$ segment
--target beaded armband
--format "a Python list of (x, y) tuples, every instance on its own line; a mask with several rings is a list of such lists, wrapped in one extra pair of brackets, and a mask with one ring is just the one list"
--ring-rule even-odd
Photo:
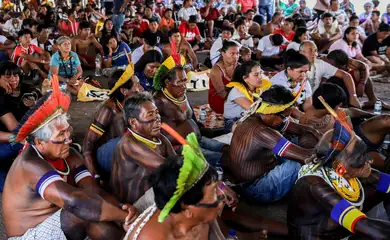
[(343, 200), (339, 201), (333, 208), (331, 212), (331, 218), (345, 228), (351, 232), (354, 233), (354, 228), (357, 222), (361, 219), (366, 217), (367, 216), (355, 207), (353, 206), (347, 201), (343, 199)]
[(288, 148), (290, 147), (292, 143), (288, 140), (286, 138), (282, 137), (275, 145), (273, 149), (272, 148), (273, 153), (281, 157), (283, 157)]

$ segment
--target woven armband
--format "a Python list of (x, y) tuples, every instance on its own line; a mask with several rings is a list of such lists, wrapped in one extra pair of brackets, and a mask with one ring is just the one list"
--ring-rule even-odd
[(366, 217), (367, 216), (355, 207), (350, 204), (350, 203), (343, 199), (343, 200), (339, 201), (333, 208), (331, 212), (331, 218), (345, 228), (351, 232), (354, 233), (354, 228), (357, 222), (361, 219)]
[(90, 172), (88, 170), (85, 165), (83, 165), (79, 166), (79, 167), (75, 169), (75, 173), (74, 178), (76, 184), (78, 184), (78, 182), (79, 182), (83, 179), (87, 177), (91, 177), (92, 179), (92, 176)]
[(292, 143), (288, 140), (286, 138), (282, 137), (275, 145), (273, 149), (272, 148), (273, 153), (281, 157), (283, 157), (288, 148), (290, 147)]
[(64, 181), (58, 172), (54, 171), (50, 171), (43, 175), (39, 180), (36, 185), (36, 192), (40, 195), (43, 200), (44, 198), (44, 192), (49, 185), (54, 182), (59, 181)]
[(377, 188), (376, 190), (385, 193), (390, 193), (390, 175), (381, 172)]
[(98, 135), (101, 136), (105, 133), (105, 129), (104, 131), (102, 124), (98, 123), (100, 122), (95, 121), (90, 125), (89, 129)]

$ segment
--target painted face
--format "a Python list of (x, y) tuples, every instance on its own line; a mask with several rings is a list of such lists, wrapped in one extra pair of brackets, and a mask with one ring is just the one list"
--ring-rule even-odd
[(139, 117), (135, 120), (138, 122), (137, 132), (143, 136), (147, 137), (148, 138), (159, 137), (161, 128), (161, 118), (159, 112), (157, 108), (153, 102), (146, 102), (141, 105)]
[(250, 86), (251, 86), (255, 88), (261, 87), (262, 83), (262, 74), (263, 72), (260, 66), (254, 66), (251, 71), (248, 75), (247, 77), (244, 77), (244, 81)]
[(295, 82), (300, 83), (306, 79), (307, 79), (307, 72), (308, 72), (310, 68), (309, 65), (305, 65), (299, 68), (293, 69), (288, 68), (287, 71), (288, 75), (291, 79), (293, 81), (297, 81)]
[(173, 97), (177, 98), (181, 98), (185, 96), (186, 92), (187, 75), (186, 74), (184, 70), (178, 70), (177, 68), (176, 73), (177, 78), (171, 81), (167, 82), (166, 87), (169, 93), (172, 94)]
[(6, 74), (2, 76), (1, 76), (0, 80), (5, 82), (9, 83), (9, 84), (12, 88), (14, 90), (18, 87), (19, 83), (19, 74), (15, 73), (11, 74)]
[(149, 63), (145, 65), (144, 71), (145, 75), (149, 78), (153, 78), (156, 72), (160, 66), (161, 64), (158, 62), (152, 62), (154, 63)]
[(52, 136), (50, 137), (49, 141), (45, 142), (42, 142), (42, 146), (43, 144), (46, 151), (46, 156), (51, 159), (66, 159), (69, 155), (69, 144), (72, 143), (72, 139), (73, 129), (69, 124), (70, 123), (67, 123), (63, 124), (53, 125), (55, 126), (53, 130)]
[(222, 52), (222, 55), (225, 61), (227, 61), (228, 64), (233, 65), (237, 64), (239, 57), (239, 47), (237, 46), (232, 46), (224, 52)]
[(66, 40), (61, 44), (59, 45), (59, 49), (61, 52), (68, 53), (71, 51), (71, 41), (67, 40)]
[(346, 36), (349, 42), (355, 42), (359, 40), (359, 34), (358, 30), (353, 30), (348, 34), (346, 34)]

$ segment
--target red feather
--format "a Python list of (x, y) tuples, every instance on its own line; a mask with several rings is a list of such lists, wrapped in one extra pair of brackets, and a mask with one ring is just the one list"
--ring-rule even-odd
[(177, 64), (175, 65), (181, 65), (181, 58), (179, 54), (177, 53), (177, 49), (175, 44), (173, 40), (171, 40), (170, 43), (172, 51), (172, 58), (173, 58), (175, 63)]

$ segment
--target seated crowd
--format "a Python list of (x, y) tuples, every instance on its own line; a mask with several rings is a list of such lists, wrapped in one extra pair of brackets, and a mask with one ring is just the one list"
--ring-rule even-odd
[[(364, 3), (364, 13), (358, 14), (351, 0), (317, 0), (312, 11), (304, 0), (273, 1), (223, 0), (146, 1), (124, 0), (67, 4), (31, 0), (20, 6), (3, 0), (0, 17), (0, 188), (6, 236), (10, 239), (186, 239), (224, 239), (228, 235), (242, 239), (265, 239), (276, 236), (292, 239), (390, 239), (390, 221), (370, 216), (368, 212), (382, 202), (379, 215), (390, 216), (390, 178), (389, 157), (382, 147), (390, 131), (390, 115), (379, 111), (390, 110), (390, 105), (376, 96), (374, 78), (390, 78), (390, 3), (381, 14), (379, 1)], [(72, 99), (79, 98), (86, 84), (102, 90), (105, 96), (92, 115), (81, 146), (74, 141), (72, 123), (68, 112)], [(209, 83), (206, 117), (211, 114), (223, 119), (223, 130), (216, 139), (209, 138), (205, 122), (187, 94), (189, 77), (206, 71)], [(245, 209), (279, 202), (285, 201), (287, 211), (282, 219), (250, 213)], [(197, 58), (202, 54), (208, 55), (203, 64)], [(86, 75), (85, 71), (95, 71), (97, 78)], [(108, 82), (108, 90), (101, 89)]]

